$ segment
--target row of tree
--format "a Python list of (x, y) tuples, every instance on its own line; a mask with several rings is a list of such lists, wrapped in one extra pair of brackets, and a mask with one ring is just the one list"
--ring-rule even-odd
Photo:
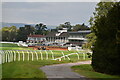
[(55, 29), (66, 28), (69, 30), (67, 31), (73, 31), (86, 30), (90, 30), (90, 28), (83, 23), (81, 26), (81, 24), (71, 25), (71, 23), (70, 22), (66, 22), (63, 24), (61, 24)]
[(46, 25), (45, 25), (41, 23), (39, 24), (38, 24), (34, 27), (30, 25), (26, 25), (23, 27), (19, 27), (21, 28), (17, 29), (16, 26), (6, 27), (4, 27), (0, 30), (2, 34), (2, 41), (10, 41), (14, 42), (17, 41), (26, 41), (28, 35), (33, 34), (38, 34), (45, 35), (47, 31), (47, 29)]
[(21, 28), (17, 29), (16, 26), (7, 27), (3, 27), (0, 31), (2, 32), (2, 41), (13, 41), (11, 42), (20, 41), (26, 41), (27, 37), (27, 36), (31, 34), (31, 35), (34, 34), (45, 35), (52, 31), (56, 31), (61, 28), (67, 28), (69, 32), (70, 31), (76, 31), (83, 30), (87, 30), (90, 28), (83, 24), (82, 25), (78, 24), (72, 26), (70, 23), (71, 22), (65, 22), (64, 24), (60, 24), (57, 28), (56, 26), (56, 29), (50, 29), (52, 30), (47, 29), (47, 26), (42, 23), (38, 24), (35, 25), (35, 27), (30, 25), (26, 25), (23, 27), (19, 27)]

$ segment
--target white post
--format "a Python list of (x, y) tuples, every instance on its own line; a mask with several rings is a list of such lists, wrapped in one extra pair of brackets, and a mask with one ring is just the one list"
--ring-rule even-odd
[(9, 62), (9, 55), (8, 51), (6, 51), (7, 53), (7, 62)]
[(20, 61), (20, 55), (19, 51), (17, 51), (18, 55), (18, 61)]
[(31, 50), (32, 58), (32, 62), (34, 60), (34, 56), (32, 51)]
[(1, 51), (2, 59), (2, 63), (6, 62), (5, 61), (5, 55), (4, 51)]
[(24, 52), (22, 50), (23, 58), (23, 62), (24, 60)]
[(83, 58), (85, 61), (85, 53), (83, 53)]
[(8, 62), (10, 62), (10, 56), (8, 51), (7, 50), (8, 56)]
[(7, 53), (5, 51), (5, 56), (6, 64), (8, 60), (7, 59)]
[(13, 51), (11, 51), (12, 53), (12, 61), (14, 61), (14, 55)]
[(35, 50), (36, 56), (37, 61), (38, 59), (38, 55), (36, 51)]
[(52, 54), (52, 59), (54, 59), (54, 52), (53, 54), (52, 50), (50, 50)]
[(28, 62), (29, 60), (29, 52), (27, 50), (28, 56)]
[(46, 60), (48, 60), (48, 54), (46, 50), (45, 49), (46, 56)]
[(12, 57), (10, 59), (12, 63), (13, 60), (13, 54), (11, 49), (10, 53), (10, 57)]
[(63, 57), (64, 55), (64, 59), (65, 61), (65, 56), (63, 52), (62, 53)]
[(16, 59), (16, 52), (14, 51), (13, 50), (14, 54), (14, 62)]
[(0, 53), (0, 64), (2, 64), (2, 54), (4, 53)]
[(5, 63), (5, 53), (3, 53), (2, 56), (2, 63)]
[(77, 53), (76, 52), (78, 59), (79, 61), (79, 54)]
[(41, 60), (43, 60), (43, 56), (41, 51), (40, 49), (41, 56)]
[(2, 63), (5, 63), (5, 54), (3, 50), (2, 53)]
[(8, 52), (6, 50), (6, 62), (10, 62), (9, 61), (8, 57), (9, 59), (8, 55)]
[(9, 62), (13, 61), (12, 60), (11, 50), (10, 52), (9, 50)]

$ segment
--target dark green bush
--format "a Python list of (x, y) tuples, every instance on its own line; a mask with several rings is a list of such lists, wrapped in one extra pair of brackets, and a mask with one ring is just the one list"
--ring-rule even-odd
[(95, 23), (97, 30), (95, 33), (97, 37), (95, 45), (93, 50), (92, 61), (92, 66), (94, 70), (99, 72), (111, 74), (120, 74), (120, 35), (118, 35), (120, 32), (119, 28), (120, 26), (120, 2), (119, 2), (115, 4), (114, 7), (109, 10), (107, 16), (103, 16)]

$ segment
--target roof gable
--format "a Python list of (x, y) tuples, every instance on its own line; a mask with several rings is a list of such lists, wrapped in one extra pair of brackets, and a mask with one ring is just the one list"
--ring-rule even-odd
[(46, 37), (43, 35), (30, 35), (27, 37)]

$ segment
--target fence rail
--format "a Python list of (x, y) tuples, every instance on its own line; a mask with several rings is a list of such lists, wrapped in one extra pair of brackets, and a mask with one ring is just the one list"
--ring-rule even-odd
[(79, 54), (83, 54), (83, 59), (85, 59), (85, 53), (80, 52), (67, 54), (65, 55), (64, 51), (63, 53), (62, 51), (59, 55), (61, 56), (57, 56), (58, 54), (57, 55), (53, 52), (55, 51), (49, 50), (33, 50), (35, 51), (31, 50), (0, 50), (0, 64), (5, 63), (16, 61), (23, 61), (27, 60), (27, 61), (44, 60), (44, 59), (47, 60), (57, 60), (61, 61), (63, 59), (64, 60), (68, 59), (66, 60), (71, 60), (69, 56), (72, 55), (76, 55), (77, 59), (79, 60), (80, 59)]

